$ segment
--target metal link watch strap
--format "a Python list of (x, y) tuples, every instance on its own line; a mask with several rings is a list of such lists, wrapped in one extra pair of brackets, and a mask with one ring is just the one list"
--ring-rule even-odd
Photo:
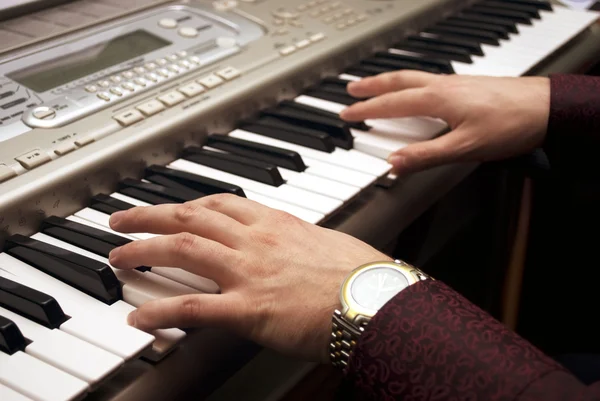
[(364, 327), (358, 327), (358, 328), (344, 320), (340, 311), (336, 309), (333, 316), (332, 331), (332, 335), (330, 343), (330, 359), (333, 366), (344, 368), (348, 365), (350, 358), (358, 340), (364, 331)]

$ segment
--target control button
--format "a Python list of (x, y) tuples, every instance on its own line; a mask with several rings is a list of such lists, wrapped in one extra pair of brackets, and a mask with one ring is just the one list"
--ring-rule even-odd
[(43, 107), (38, 107), (34, 109), (32, 113), (35, 118), (42, 120), (46, 120), (53, 119), (56, 115), (56, 111), (50, 107), (42, 106)]
[(122, 77), (118, 76), (113, 76), (110, 78), (113, 83), (120, 83), (122, 81)]
[(91, 135), (88, 135), (81, 137), (76, 140), (75, 139), (75, 144), (80, 147), (86, 146), (87, 145), (91, 143), (95, 140), (93, 136)]
[(330, 23), (334, 21), (334, 17), (333, 16), (329, 16), (325, 18), (324, 21), (324, 22), (329, 24)]
[(187, 52), (185, 51), (178, 51), (177, 54), (178, 56), (183, 58), (187, 56)]
[(302, 28), (303, 26), (304, 25), (300, 22), (295, 20), (293, 20), (289, 21), (289, 23), (290, 25), (295, 27)]
[(158, 68), (157, 73), (158, 75), (164, 77), (169, 77), (170, 74), (169, 73), (167, 69), (163, 68), (159, 69)]
[(177, 91), (173, 91), (159, 97), (157, 98), (168, 107), (173, 106), (185, 100), (185, 96), (181, 93)]
[(32, 169), (47, 162), (51, 160), (50, 156), (45, 152), (39, 149), (36, 149), (14, 159), (17, 161), (24, 167), (27, 169)]
[(145, 68), (150, 71), (156, 69), (157, 67), (157, 65), (153, 62), (152, 62), (145, 64)]
[(213, 74), (206, 76), (197, 80), (196, 82), (197, 82), (205, 86), (205, 87), (210, 89), (216, 87), (220, 85), (224, 82), (222, 79), (217, 76)]
[(300, 4), (302, 5), (297, 6), (297, 10), (302, 12), (303, 11), (304, 11), (308, 9), (308, 6), (304, 4)]
[(205, 91), (204, 87), (201, 85), (195, 82), (189, 82), (183, 86), (178, 89), (181, 93), (185, 94), (188, 97), (192, 97), (197, 95)]
[(157, 74), (153, 73), (150, 73), (145, 75), (146, 79), (147, 79), (153, 82), (157, 82), (159, 78), (158, 78)]
[(101, 100), (108, 101), (112, 98), (110, 96), (107, 92), (101, 92), (97, 94), (97, 97), (101, 99)]
[(289, 33), (289, 30), (285, 28), (278, 28), (278, 29), (274, 31), (274, 35), (278, 35), (281, 36)]
[(344, 23), (338, 23), (336, 26), (336, 28), (341, 30), (346, 28), (346, 24)]
[(277, 10), (272, 13), (274, 17), (286, 20), (290, 19), (294, 19), (299, 17), (299, 14), (294, 12), (283, 10)]
[(101, 88), (106, 88), (110, 87), (111, 83), (109, 81), (105, 80), (103, 81), (98, 82), (98, 86), (103, 87)]
[(284, 56), (291, 54), (296, 51), (296, 47), (294, 46), (288, 46), (279, 50), (280, 54)]
[(224, 48), (232, 48), (236, 46), (237, 46), (237, 41), (235, 38), (231, 37), (219, 37), (216, 39), (216, 43), (219, 47)]
[(330, 11), (331, 7), (329, 6), (323, 6), (325, 7), (321, 7), (319, 11), (322, 13), (326, 13)]
[(237, 1), (235, 0), (220, 0), (216, 1), (213, 1), (213, 7), (218, 10), (221, 11), (226, 11), (236, 7), (237, 5)]
[(135, 108), (140, 111), (146, 116), (151, 116), (158, 113), (163, 110), (165, 109), (165, 107), (162, 103), (157, 100), (152, 100), (140, 105)]
[(351, 19), (348, 19), (346, 23), (347, 23), (348, 26), (351, 26), (357, 23), (357, 20), (353, 18), (349, 18)]
[(62, 156), (76, 149), (75, 143), (73, 142), (65, 142), (54, 148), (54, 153), (59, 156)]
[(142, 74), (146, 72), (145, 68), (141, 67), (135, 67), (134, 70), (137, 74)]
[(122, 126), (126, 127), (140, 121), (144, 119), (144, 117), (140, 111), (133, 109), (134, 110), (129, 110), (122, 113), (118, 115), (114, 116), (114, 119), (119, 122)]
[(297, 48), (301, 49), (306, 47), (310, 45), (311, 44), (310, 40), (305, 39), (300, 41), (299, 41), (295, 44)]
[(323, 40), (325, 37), (326, 36), (322, 33), (318, 33), (311, 35), (310, 38), (309, 38), (312, 43), (317, 42)]
[(343, 15), (349, 15), (353, 13), (353, 10), (349, 8), (348, 8), (344, 10), (343, 11)]
[(361, 14), (357, 16), (357, 21), (361, 22), (366, 20), (367, 18), (367, 16), (363, 14)]
[(157, 58), (156, 62), (159, 66), (163, 66), (169, 63), (168, 62), (166, 59), (162, 58), (158, 59)]
[(135, 75), (134, 73), (130, 71), (127, 71), (122, 73), (123, 77), (125, 77), (127, 79), (132, 79)]
[(179, 59), (177, 55), (175, 54), (170, 54), (172, 55), (168, 55), (167, 58), (172, 61), (177, 61)]
[(176, 28), (178, 24), (176, 20), (171, 18), (164, 18), (159, 20), (158, 25), (163, 28), (170, 29)]
[(110, 89), (110, 92), (116, 95), (121, 96), (123, 95), (123, 91), (120, 88), (114, 87)]
[(198, 34), (198, 32), (196, 28), (190, 27), (181, 27), (178, 32), (180, 36), (190, 38), (196, 37)]
[(11, 168), (7, 166), (2, 164), (1, 166), (0, 164), (0, 183), (6, 181), (11, 178), (12, 178), (17, 175), (15, 171)]
[(200, 58), (196, 56), (193, 56), (189, 58), (189, 61), (195, 64), (199, 65), (203, 64), (202, 63)]
[(240, 76), (240, 71), (233, 67), (227, 67), (217, 72), (217, 75), (226, 80), (231, 80)]
[(126, 90), (130, 91), (134, 91), (135, 89), (135, 88), (131, 83), (127, 82), (123, 84), (122, 83), (121, 87)]
[(315, 10), (310, 13), (311, 18), (312, 17), (318, 17), (323, 14), (322, 13), (320, 10)]
[(138, 85), (142, 87), (143, 87), (147, 86), (148, 82), (146, 79), (142, 78), (135, 78), (133, 82)]
[(181, 61), (177, 64), (181, 67), (187, 69), (193, 68), (193, 66), (189, 61), (185, 60), (182, 60), (184, 61)]
[(168, 69), (169, 70), (175, 73), (178, 73), (182, 71), (180, 67), (178, 65), (172, 64), (167, 67)]
[(90, 93), (95, 93), (98, 89), (99, 88), (95, 85), (89, 85), (85, 87), (85, 90)]
[(338, 20), (342, 18), (344, 16), (340, 13), (337, 13), (333, 15), (334, 20)]

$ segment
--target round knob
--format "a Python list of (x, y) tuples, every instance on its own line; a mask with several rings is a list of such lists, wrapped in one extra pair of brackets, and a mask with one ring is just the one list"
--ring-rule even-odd
[(158, 23), (159, 26), (168, 29), (172, 29), (176, 27), (177, 27), (178, 24), (176, 20), (171, 18), (162, 18), (164, 19), (160, 19)]
[(224, 48), (231, 48), (236, 46), (238, 41), (234, 38), (230, 37), (219, 37), (216, 39), (216, 43), (219, 47)]
[(42, 120), (48, 120), (53, 119), (56, 115), (56, 111), (50, 107), (42, 106), (43, 107), (38, 107), (34, 109), (32, 113), (35, 118)]
[(190, 27), (183, 27), (179, 29), (179, 32), (180, 36), (186, 37), (190, 38), (195, 37), (198, 35), (198, 32), (196, 28)]

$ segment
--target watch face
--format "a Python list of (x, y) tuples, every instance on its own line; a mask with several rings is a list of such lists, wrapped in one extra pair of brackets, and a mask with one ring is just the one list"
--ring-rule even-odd
[(350, 289), (353, 299), (362, 307), (373, 310), (378, 310), (399, 292), (409, 285), (407, 278), (399, 271), (395, 269), (387, 267), (380, 267), (372, 269), (366, 270), (355, 278)]

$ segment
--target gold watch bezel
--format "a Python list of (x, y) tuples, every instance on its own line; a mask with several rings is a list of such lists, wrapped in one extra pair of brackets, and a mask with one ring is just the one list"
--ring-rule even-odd
[(340, 300), (342, 307), (342, 315), (344, 319), (358, 326), (369, 321), (378, 311), (360, 306), (353, 298), (351, 292), (352, 284), (358, 276), (370, 270), (383, 267), (396, 269), (404, 275), (409, 283), (409, 286), (421, 280), (417, 274), (419, 270), (412, 266), (402, 261), (380, 261), (365, 264), (360, 266), (354, 270), (348, 275), (343, 284), (340, 291)]

